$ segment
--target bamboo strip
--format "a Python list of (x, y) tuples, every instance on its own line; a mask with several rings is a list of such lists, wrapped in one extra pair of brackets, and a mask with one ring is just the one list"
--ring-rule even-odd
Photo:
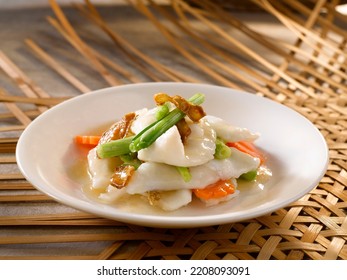
[[(179, 24), (176, 20), (169, 16), (163, 9), (159, 9), (159, 6), (155, 5), (156, 8), (166, 16), (177, 26), (198, 41), (198, 46), (203, 45), (209, 50), (205, 54), (196, 47), (192, 46), (191, 48), (193, 52), (197, 53), (205, 59), (210, 62), (211, 62), (217, 66), (217, 69), (222, 69), (236, 78), (250, 85), (259, 92), (264, 93), (268, 96), (274, 99), (277, 98), (275, 94), (269, 91), (269, 89), (261, 86), (253, 82), (247, 75), (254, 76), (256, 80), (262, 81), (265, 83), (269, 83), (267, 79), (258, 74), (250, 68), (245, 66), (241, 61), (236, 61), (236, 59), (228, 56), (208, 43), (207, 41), (201, 38), (196, 34), (185, 28), (186, 24), (184, 25)], [(209, 53), (217, 54), (221, 56), (221, 61), (229, 62), (233, 65), (237, 66), (237, 71), (235, 68), (235, 71), (226, 65), (213, 59)], [(280, 87), (275, 83), (271, 83), (272, 87), (276, 89), (280, 92), (286, 93), (290, 96), (292, 92)], [(239, 71), (242, 70), (246, 72), (246, 75)], [(180, 14), (179, 10), (175, 9), (177, 13)], [(181, 38), (179, 41), (183, 41)], [(153, 4), (155, 3), (151, 1)]]
[(54, 98), (52, 97), (46, 98), (30, 97), (14, 96), (4, 95), (0, 95), (0, 102), (10, 102), (25, 103), (41, 105), (49, 106), (53, 106), (58, 104), (70, 98), (71, 97), (58, 97)]
[[(36, 97), (49, 97), (49, 95), (39, 87), (26, 75), (1, 51), (0, 52), (0, 66), (3, 70), (18, 86), (26, 96), (35, 98)], [(39, 106), (37, 107), (40, 112), (44, 112), (47, 108), (43, 106)]]
[(49, 201), (53, 199), (45, 195), (39, 195), (33, 194), (31, 195), (0, 195), (0, 202), (24, 202)]
[[(312, 224), (305, 230), (302, 239), (301, 237), (301, 241), (305, 242), (309, 242), (314, 243), (317, 237), (319, 236), (320, 232), (320, 227), (315, 224)], [(294, 250), (288, 255), (288, 259), (302, 259), (305, 251), (295, 250), (294, 252)]]
[(280, 13), (266, 0), (262, 0), (258, 1), (252, 0), (252, 1), (265, 9), (275, 16), (290, 30), (295, 34), (304, 42), (314, 50), (320, 51), (319, 50), (316, 45), (312, 44), (308, 38), (313, 39), (335, 53), (337, 53), (344, 56), (346, 54), (332, 43), (323, 39), (312, 31), (308, 29), (303, 27), (299, 24), (284, 15)]
[[(123, 52), (128, 56), (135, 66), (139, 67), (148, 76), (153, 77), (157, 77), (151, 72), (149, 72), (148, 67), (144, 66), (142, 62), (143, 61), (158, 71), (163, 75), (168, 78), (174, 81), (178, 81), (197, 82), (197, 80), (193, 78), (188, 75), (183, 75), (165, 66), (141, 52), (113, 30), (110, 29), (105, 21), (104, 21), (95, 8), (89, 1), (86, 1), (89, 9), (89, 13), (84, 9), (80, 5), (79, 7), (82, 12), (93, 22), (100, 27)], [(159, 78), (154, 78), (157, 80)]]
[(49, 95), (39, 87), (25, 74), (1, 51), (0, 52), (0, 65), (3, 70), (15, 81), (16, 81), (19, 87), (25, 89), (24, 91), (28, 97), (49, 97)]
[[(16, 118), (18, 120), (25, 126), (31, 123), (31, 119), (15, 104), (7, 103), (9, 102), (4, 102), (5, 106), (9, 109)], [(1, 101), (2, 97), (8, 97), (8, 95), (4, 90), (0, 88), (0, 99)]]
[[(16, 159), (15, 156), (0, 156), (0, 164), (9, 164), (16, 163)], [(1, 189), (1, 184), (0, 187)]]
[(113, 227), (115, 226), (119, 226), (123, 225), (121, 223), (109, 220), (101, 219), (90, 219), (76, 220), (72, 219), (60, 220), (28, 220), (18, 219), (12, 220), (0, 219), (0, 226), (63, 226), (61, 227), (70, 226), (89, 226), (93, 227), (100, 226), (109, 226)]
[(184, 9), (192, 14), (196, 18), (207, 26), (217, 34), (236, 47), (243, 53), (248, 55), (248, 56), (256, 61), (261, 65), (274, 73), (276, 73), (283, 79), (288, 82), (288, 84), (292, 87), (302, 91), (305, 94), (311, 97), (315, 98), (315, 93), (292, 78), (286, 73), (278, 68), (277, 66), (271, 63), (264, 58), (255, 51), (254, 51), (241, 42), (230, 36), (221, 28), (197, 12), (196, 10), (180, 0), (177, 0)]
[[(254, 56), (250, 53), (248, 51), (247, 47), (243, 49), (241, 45), (240, 50), (246, 52), (247, 50), (247, 54), (252, 56), (264, 66), (265, 66), (271, 70), (275, 73), (279, 73), (278, 74), (281, 78), (286, 80), (293, 86), (301, 90), (306, 94), (307, 94), (312, 97), (314, 97), (314, 95), (309, 88), (306, 88), (299, 83), (295, 81), (296, 80), (290, 78), (290, 76), (286, 75), (281, 75), (282, 71), (278, 68), (277, 67), (271, 64), (267, 65), (268, 64), (262, 62), (262, 60), (258, 60), (256, 56)], [(219, 34), (222, 35), (224, 31), (220, 30), (219, 30)], [(226, 39), (230, 40), (228, 41), (233, 41), (232, 38), (230, 38), (228, 39), (226, 35), (225, 38)], [(298, 88), (297, 85), (300, 84), (300, 85)], [(326, 79), (326, 75), (325, 78), (323, 79)]]
[[(337, 237), (346, 237), (346, 231), (345, 229), (341, 229), (339, 230), (324, 230), (320, 231), (320, 235), (326, 238)], [(336, 259), (336, 257), (332, 258), (328, 258), (331, 259)]]
[[(187, 245), (189, 245), (189, 247), (193, 248), (194, 252), (195, 252), (203, 245), (202, 243), (197, 241), (193, 238), (194, 239), (191, 239)], [(213, 252), (210, 252), (206, 254), (206, 259), (209, 260), (218, 260), (221, 258), (214, 253), (215, 252), (213, 249)], [(216, 243), (218, 243), (217, 241)], [(203, 229), (204, 231), (204, 228)]]
[[(30, 119), (35, 118), (40, 114), (42, 114), (37, 110), (22, 110), (22, 111), (26, 116), (30, 118)], [(4, 113), (0, 113), (0, 120), (3, 119), (9, 119), (15, 117), (15, 115), (11, 112), (8, 112)]]
[(327, 249), (326, 248), (318, 244), (307, 243), (303, 242), (283, 242), (278, 245), (278, 247), (279, 249), (284, 250), (305, 250), (309, 250), (317, 252), (323, 252)]
[(212, 251), (217, 248), (218, 244), (214, 241), (206, 241), (196, 250), (195, 251), (193, 255), (192, 255), (190, 259), (193, 260), (195, 260), (206, 259), (206, 258), (211, 252)]
[[(302, 211), (302, 207), (298, 207), (300, 208), (291, 208), (284, 217), (281, 221), (279, 225), (273, 224), (271, 220), (264, 218), (256, 219), (262, 223), (272, 227), (273, 228), (278, 228), (276, 227), (287, 229), (289, 229), (293, 222), (296, 218), (301, 212)], [(271, 236), (262, 246), (262, 248), (258, 255), (257, 259), (266, 259), (270, 257), (278, 248), (277, 246), (279, 245), (283, 237), (281, 236)], [(307, 195), (306, 195), (299, 200), (303, 201), (307, 201), (310, 197), (308, 193)], [(296, 238), (290, 237), (291, 238), (287, 237), (285, 238), (292, 241), (292, 242), (296, 242)]]
[(0, 260), (48, 260), (93, 260), (97, 259), (97, 256), (93, 255), (21, 255), (17, 256), (0, 256)]
[[(308, 66), (312, 66), (313, 61), (314, 62), (331, 71), (335, 73), (343, 78), (345, 75), (345, 71), (346, 67), (339, 63), (338, 58), (338, 54), (332, 55), (328, 55), (324, 54), (323, 49), (323, 45), (318, 41), (317, 46), (312, 55), (308, 55), (311, 60), (308, 64)], [(308, 20), (304, 25), (306, 29), (312, 29), (313, 25), (321, 18), (320, 13), (323, 7), (326, 3), (326, 1), (318, 1), (315, 6), (315, 12), (311, 12), (309, 15), (311, 20)], [(289, 9), (285, 9), (283, 5), (279, 3), (275, 3), (277, 7), (281, 7), (281, 9), (285, 15), (290, 16), (293, 18), (295, 17)], [(322, 31), (319, 36), (326, 40), (330, 39), (325, 34), (329, 29), (324, 24), (326, 32)], [(341, 70), (337, 69), (332, 66), (334, 64), (340, 64)], [(325, 63), (322, 57), (323, 53), (328, 60), (328, 63)], [(299, 38), (299, 39), (295, 45), (296, 46), (298, 45), (303, 41)], [(326, 16), (330, 16), (330, 22), (333, 18), (333, 14), (331, 13)], [(329, 22), (329, 20), (325, 19), (325, 23)], [(296, 16), (296, 21), (299, 22), (299, 20)]]
[(80, 91), (84, 93), (87, 92), (91, 91), (87, 86), (80, 81), (74, 76), (69, 72), (51, 56), (46, 52), (37, 44), (32, 40), (30, 39), (26, 39), (25, 42), (28, 47), (44, 62), (53, 69), (71, 84)]
[(184, 48), (183, 48), (181, 44), (178, 44), (173, 35), (164, 27), (141, 1), (139, 1), (135, 4), (133, 3), (134, 7), (136, 7), (139, 11), (145, 15), (155, 24), (158, 29), (178, 52), (191, 62), (198, 67), (204, 72), (216, 80), (220, 82), (224, 85), (230, 87), (235, 87), (236, 85), (213, 70), (208, 67), (201, 61), (189, 52)]
[[(315, 6), (314, 11), (311, 13), (310, 14), (307, 21), (306, 20), (305, 27), (307, 28), (311, 28), (313, 24), (319, 13), (320, 9), (324, 4), (325, 0), (319, 0)], [(303, 39), (299, 38), (295, 41), (294, 47), (297, 48), (301, 45)], [(287, 69), (289, 65), (289, 61), (287, 60), (285, 60), (285, 61), (281, 66), (282, 69)], [(296, 53), (299, 50), (295, 49), (295, 51), (293, 50), (290, 51), (290, 55), (294, 57)], [(275, 76), (277, 76), (276, 74), (273, 78), (274, 80), (278, 80), (278, 77)]]
[(133, 66), (140, 70), (142, 73), (154, 81), (160, 81), (161, 79), (158, 74), (154, 72), (145, 64), (132, 53), (137, 51), (137, 49), (125, 40), (118, 34), (111, 30), (103, 19), (99, 14), (97, 10), (90, 1), (84, 1), (87, 6), (87, 9), (81, 5), (77, 5), (77, 7), (84, 16), (89, 20), (95, 24), (105, 32), (108, 37), (112, 40), (123, 54), (129, 59)]
[[(346, 21), (345, 18), (338, 13), (335, 8), (338, 6), (339, 0), (332, 0), (330, 1), (325, 1), (324, 5), (319, 13), (319, 17), (316, 18), (315, 24), (310, 31), (314, 32), (323, 39), (324, 39), (330, 42), (334, 45), (338, 46), (338, 39), (342, 39), (346, 37), (346, 32), (342, 29), (340, 24), (334, 24), (335, 19), (337, 20)], [(310, 7), (299, 3), (292, 2), (286, 1), (287, 8), (284, 4), (280, 3), (273, 2), (271, 3), (275, 8), (280, 10), (294, 21), (303, 26), (303, 19), (306, 17), (298, 17), (298, 12), (303, 15), (307, 15), (307, 10), (311, 11)], [(328, 36), (331, 31), (339, 35), (338, 37), (334, 36)], [(321, 45), (317, 45), (318, 47)], [(297, 10), (297, 12), (294, 11)]]
[[(342, 39), (343, 39), (338, 45), (338, 49), (343, 49), (346, 44), (347, 40), (343, 38), (346, 38), (347, 34), (347, 33), (333, 25), (332, 22), (334, 19), (336, 13), (333, 12), (327, 13), (326, 18), (322, 17), (317, 17), (316, 23), (322, 23), (320, 19), (324, 19), (324, 24), (321, 24), (321, 25), (323, 29), (321, 32), (321, 36), (327, 38), (325, 39), (329, 40), (329, 33), (334, 32), (338, 34), (342, 35)], [(343, 66), (341, 62), (341, 57), (339, 54), (335, 53), (335, 54), (330, 56), (328, 60), (328, 64), (331, 65), (335, 65), (333, 66), (339, 65), (338, 70), (339, 68), (342, 72), (347, 66), (346, 61), (346, 57), (343, 58), (346, 66)], [(320, 56), (320, 52), (316, 51), (316, 56)], [(329, 73), (325, 69), (325, 74), (329, 77)], [(322, 45), (318, 43), (317, 45), (322, 47)], [(339, 80), (340, 84), (343, 84), (341, 80)], [(336, 6), (338, 2), (339, 1), (335, 1)], [(293, 6), (298, 6), (296, 5), (290, 5)], [(291, 17), (294, 18), (294, 15)], [(310, 65), (312, 64), (311, 62)], [(331, 78), (330, 81), (332, 80)]]
[[(4, 144), (0, 145), (0, 153), (14, 153), (16, 148), (16, 144)], [(12, 126), (8, 127), (9, 126), (5, 127), (0, 127), (0, 132), (6, 132), (10, 131), (12, 132), (16, 130), (23, 130), (26, 128), (23, 126)]]
[(343, 216), (344, 215), (344, 211), (340, 209), (336, 205), (332, 204), (324, 199), (323, 200), (320, 196), (314, 195), (312, 195), (311, 199), (316, 201), (322, 205), (327, 208), (333, 213), (339, 216)]
[(20, 173), (16, 173), (12, 174), (0, 174), (0, 181), (3, 180), (13, 180), (24, 179), (24, 176)]
[[(253, 238), (252, 237), (252, 242), (260, 248), (262, 248), (266, 242), (266, 241), (267, 240), (262, 237), (255, 234)], [(285, 257), (285, 256), (280, 250), (276, 249), (275, 249), (272, 254), (273, 257), (279, 259), (284, 259)], [(242, 229), (240, 230), (238, 228), (238, 231), (241, 231), (243, 228), (243, 226), (241, 225), (236, 225), (236, 227), (242, 227)], [(261, 251), (262, 250), (259, 250), (259, 254)], [(282, 216), (281, 218), (283, 218)]]
[[(146, 257), (152, 258), (155, 257), (160, 257), (164, 256), (166, 257), (170, 255), (175, 256), (179, 255), (180, 256), (190, 256), (194, 253), (194, 249), (187, 247), (169, 247), (165, 248), (154, 248), (150, 250), (146, 253)], [(167, 259), (169, 258), (164, 258)]]
[(60, 220), (64, 221), (69, 220), (73, 220), (94, 219), (102, 219), (94, 215), (82, 212), (72, 212), (70, 213), (61, 213), (47, 214), (27, 215), (16, 216), (2, 217), (0, 215), (0, 220), (16, 220), (16, 219), (40, 221), (51, 221)]
[[(0, 146), (0, 149), (1, 153), (11, 153), (15, 151), (16, 145), (10, 144), (4, 144)], [(6, 130), (1, 130), (0, 128), (0, 132), (4, 132), (5, 131), (6, 133)], [(11, 129), (10, 131), (12, 131)]]
[[(181, 24), (174, 18), (164, 9), (152, 1), (149, 1), (152, 6), (175, 25), (187, 34), (197, 40), (199, 45), (206, 47), (207, 51), (206, 53), (200, 50), (196, 46), (188, 45), (190, 51), (194, 52), (210, 62), (218, 66), (217, 69), (223, 69), (242, 81), (250, 85), (255, 89), (262, 92), (268, 92), (268, 95), (272, 95), (268, 91), (252, 81), (247, 76), (240, 72), (240, 70), (244, 70), (248, 74), (252, 76), (258, 75), (251, 69), (245, 67), (235, 59), (227, 56), (218, 49), (214, 47), (205, 40), (201, 38), (187, 28), (185, 24)], [(221, 56), (224, 61), (238, 66), (238, 71), (232, 69), (224, 64), (220, 63), (211, 56), (211, 53)], [(177, 41), (185, 41), (181, 38), (176, 38), (172, 37)], [(240, 88), (237, 84), (234, 88)], [(260, 75), (258, 79), (261, 79)]]
[[(211, 18), (212, 15), (219, 20), (222, 20), (227, 23), (241, 31), (247, 36), (253, 39), (257, 42), (270, 50), (273, 54), (277, 54), (286, 61), (290, 61), (291, 65), (297, 66), (300, 71), (304, 72), (308, 72), (311, 76), (316, 77), (321, 80), (328, 82), (334, 85), (338, 88), (343, 85), (331, 79), (325, 74), (317, 72), (316, 69), (297, 59), (293, 54), (297, 52), (303, 52), (304, 56), (312, 58), (311, 54), (303, 51), (295, 45), (290, 45), (280, 41), (276, 43), (274, 38), (268, 39), (263, 35), (261, 35), (247, 27), (247, 26), (240, 21), (234, 18), (227, 13), (216, 5), (207, 0), (201, 1), (192, 1), (197, 5), (201, 5)], [(176, 10), (177, 14), (181, 15), (181, 19), (184, 19), (182, 10), (180, 13), (180, 8), (175, 5)], [(337, 94), (329, 88), (325, 90), (330, 94), (333, 95)], [(291, 49), (292, 53), (287, 53), (283, 47), (284, 46)], [(313, 57), (318, 64), (322, 61)], [(205, 32), (203, 37), (207, 38), (208, 34)], [(185, 25), (188, 25), (187, 20), (184, 20)], [(283, 64), (281, 69), (287, 69)], [(212, 42), (216, 42), (216, 38), (213, 38)], [(316, 84), (313, 85), (317, 86)]]
[(39, 195), (33, 194), (31, 195), (0, 195), (0, 202), (29, 202), (44, 201), (48, 201), (53, 200), (45, 195)]
[[(341, 36), (342, 38), (346, 38), (347, 34), (346, 30), (342, 29), (337, 25), (333, 24), (331, 21), (327, 20), (323, 17), (317, 17), (316, 22)], [(298, 13), (299, 13), (307, 17), (311, 14), (311, 9), (307, 7), (302, 3), (299, 1), (284, 0), (285, 3), (293, 9), (296, 9)], [(336, 13), (335, 7), (334, 7), (330, 9), (330, 13), (331, 13), (333, 17), (337, 17), (340, 13)], [(326, 3), (326, 7), (330, 7), (329, 3)], [(295, 20), (299, 22), (299, 18), (295, 17)], [(288, 9), (288, 14), (294, 15), (291, 13)], [(345, 18), (343, 17), (340, 19), (344, 20)]]
[[(129, 72), (123, 69), (108, 58), (105, 56), (101, 54), (95, 49), (91, 47), (86, 45), (85, 47), (88, 47), (89, 51), (102, 62), (106, 65), (110, 66), (109, 67), (117, 72), (126, 78), (133, 82), (140, 82), (141, 80), (136, 77)], [(79, 49), (79, 47), (76, 43), (71, 37), (62, 27), (56, 20), (50, 17), (47, 17), (48, 22), (69, 42), (74, 48)]]
[(89, 0), (84, 0), (92, 15), (101, 22), (100, 27), (104, 29), (104, 30), (111, 38), (115, 43), (122, 47), (123, 50), (129, 49), (141, 60), (148, 64), (155, 69), (165, 76), (174, 81), (198, 82), (198, 80), (188, 75), (184, 75), (177, 71), (171, 68), (166, 66), (146, 55), (137, 48), (128, 43), (124, 38), (113, 32), (108, 27), (106, 23)]
[(113, 254), (125, 243), (122, 242), (114, 242), (109, 246), (104, 249), (97, 257), (96, 259), (102, 260), (109, 259), (112, 255)]
[[(147, 252), (148, 252), (149, 248), (165, 248), (165, 246), (161, 241), (155, 240), (146, 240), (145, 244), (137, 249), (139, 250), (133, 253), (135, 254), (131, 254), (130, 258), (137, 258), (139, 255), (144, 254)], [(148, 232), (148, 229), (145, 228), (140, 226), (132, 225), (131, 224), (127, 226), (133, 231), (136, 232), (144, 232), (142, 231)], [(155, 233), (161, 233), (166, 231), (163, 229), (155, 229)], [(164, 259), (168, 258), (169, 259), (175, 259), (175, 256), (164, 256)]]
[(214, 232), (202, 233), (197, 233), (194, 237), (195, 240), (200, 241), (204, 241), (212, 239), (214, 240), (223, 239), (238, 239), (236, 238), (240, 235), (237, 233), (228, 231), (224, 233), (219, 231), (212, 231)]
[(88, 60), (110, 86), (115, 86), (123, 83), (119, 79), (110, 74), (110, 73), (103, 65), (95, 55), (77, 33), (68, 20), (60, 7), (55, 0), (48, 0), (51, 6), (53, 11), (58, 19), (60, 23), (60, 28), (69, 36), (69, 40), (73, 45), (80, 54), (84, 56)]
[(142, 243), (138, 246), (137, 246), (136, 250), (135, 250), (129, 255), (127, 259), (132, 260), (140, 260), (145, 256), (146, 256), (149, 251), (150, 251), (151, 247), (147, 243)]
[(216, 249), (212, 250), (213, 253), (218, 254), (224, 253), (231, 252), (234, 254), (239, 253), (245, 253), (247, 252), (252, 253), (259, 252), (260, 250), (259, 246), (253, 245), (232, 245), (234, 246), (222, 247), (217, 247)]
[(10, 137), (12, 138), (0, 138), (0, 145), (5, 144), (16, 144), (18, 140), (18, 138), (14, 138)]
[[(106, 66), (108, 66), (110, 70), (112, 70), (116, 72), (127, 80), (128, 80), (135, 83), (141, 82), (141, 79), (139, 78), (123, 67), (114, 62), (108, 57), (107, 56), (102, 54), (101, 52), (89, 45), (86, 45), (89, 49), (100, 61), (102, 63)], [(78, 46), (68, 33), (65, 31), (59, 22), (51, 17), (47, 16), (47, 20), (64, 38), (65, 39), (76, 49), (78, 49)], [(70, 55), (70, 59), (71, 58), (71, 54), (64, 52), (64, 55)], [(93, 65), (89, 64), (93, 70)]]
[(63, 225), (78, 226), (76, 225), (83, 226), (124, 226), (125, 224), (117, 221), (101, 218), (90, 214), (79, 212), (75, 212), (71, 213), (51, 214), (30, 215), (4, 216), (0, 216), (0, 225), (58, 225), (65, 226)]
[[(337, 59), (338, 55), (339, 54), (335, 54), (335, 55), (331, 56), (333, 55), (328, 56), (328, 65), (330, 66), (339, 61)], [(327, 28), (323, 28), (320, 33), (320, 37), (325, 38), (323, 39), (329, 40), (329, 32)], [(323, 51), (323, 46), (319, 43), (318, 42), (317, 46), (320, 50), (319, 51), (315, 50), (313, 54), (314, 57), (316, 57), (320, 56), (321, 53), (325, 53)], [(326, 15), (326, 17), (327, 21), (331, 21), (334, 19), (334, 15), (331, 13), (330, 13)], [(338, 4), (339, 0), (334, 0), (331, 2), (335, 2), (335, 6)], [(308, 64), (311, 66), (315, 64), (311, 60)], [(324, 69), (326, 71), (323, 71), (327, 74), (330, 72)], [(341, 63), (339, 71), (343, 67)], [(316, 22), (319, 17), (320, 16), (318, 16), (315, 21)]]
[[(0, 190), (34, 190), (34, 188), (31, 184), (26, 182), (22, 183), (5, 183), (1, 182), (0, 185)], [(0, 218), (1, 220), (1, 216)]]
[[(269, 86), (273, 89), (279, 92), (284, 93), (288, 96), (293, 96), (293, 93), (289, 90), (285, 88), (279, 86), (278, 83), (274, 82), (259, 74), (249, 67), (245, 66), (243, 62), (239, 61), (232, 57), (225, 54), (210, 44), (205, 40), (201, 38), (190, 30), (186, 28), (186, 24), (184, 25), (178, 23), (178, 21), (173, 18), (161, 8), (152, 1), (151, 2), (155, 8), (165, 16), (173, 23), (189, 35), (198, 41), (198, 45), (206, 47), (208, 51), (204, 53), (195, 46), (190, 46), (191, 51), (197, 53), (202, 57), (208, 61), (211, 62), (217, 66), (217, 69), (223, 69), (227, 72), (235, 77), (235, 78), (240, 80), (254, 88), (256, 90), (262, 93), (273, 99), (277, 99), (276, 94), (272, 92), (266, 87), (261, 86), (249, 79), (248, 75), (252, 77), (256, 80), (261, 82)], [(228, 62), (232, 65), (236, 66), (235, 71), (223, 63), (216, 61), (210, 54), (212, 53), (221, 56), (221, 61)], [(184, 40), (178, 37), (177, 41), (183, 42)], [(241, 70), (242, 70), (247, 73), (242, 73)], [(179, 14), (181, 12), (175, 11)], [(235, 88), (239, 88), (237, 85)]]
[[(340, 93), (333, 89), (335, 88), (343, 90), (343, 86), (339, 86), (338, 82), (333, 80), (333, 79), (326, 78), (325, 80), (320, 81), (324, 81), (324, 85), (329, 84), (329, 87), (322, 85), (317, 81), (315, 80), (309, 79), (302, 74), (304, 73), (295, 73), (291, 71), (287, 70), (288, 74), (295, 79), (303, 84), (313, 88), (322, 94), (328, 94), (331, 96), (336, 96)], [(319, 79), (321, 78), (315, 77)]]
[[(109, 66), (109, 68), (115, 71), (122, 76), (128, 80), (135, 83), (141, 82), (141, 80), (123, 67), (119, 65), (114, 62), (109, 58), (98, 51), (96, 49), (86, 45), (90, 50), (90, 52), (94, 54), (100, 61), (101, 62), (108, 66)], [(48, 21), (50, 21), (53, 26), (76, 48), (78, 48), (77, 44), (72, 40), (67, 32), (63, 30), (63, 28), (55, 21), (51, 18), (48, 17)], [(79, 4), (75, 6), (79, 7)]]
[(40, 236), (42, 235), (34, 236), (25, 235), (11, 236), (3, 236), (0, 240), (0, 244), (27, 244), (50, 243), (55, 243), (78, 242), (85, 242), (108, 241), (119, 241), (142, 240), (153, 240), (172, 241), (174, 240), (173, 236), (166, 234), (161, 234), (149, 232), (126, 232), (128, 233), (102, 234), (67, 234), (69, 235), (61, 234), (55, 234)]
[(92, 49), (95, 54), (100, 60), (102, 62), (106, 65), (107, 65), (112, 69), (119, 73), (131, 82), (136, 83), (142, 82), (142, 80), (136, 76), (131, 73), (127, 71), (123, 68), (117, 64), (115, 63), (107, 57), (98, 52), (94, 49)]

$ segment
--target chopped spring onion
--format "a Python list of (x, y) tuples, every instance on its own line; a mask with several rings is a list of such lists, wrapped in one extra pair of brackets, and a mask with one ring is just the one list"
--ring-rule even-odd
[(128, 153), (130, 154), (121, 155), (120, 158), (123, 162), (126, 165), (130, 165), (134, 167), (136, 171), (141, 164), (141, 161), (137, 158), (136, 154), (132, 153)]
[(240, 178), (243, 179), (247, 181), (251, 181), (255, 180), (255, 179), (257, 175), (257, 170), (253, 170), (251, 171), (250, 171), (241, 175)]
[[(155, 142), (157, 138), (158, 138), (164, 133), (178, 122), (185, 117), (185, 113), (183, 113), (180, 109), (176, 108), (167, 115), (160, 120), (156, 122), (145, 128), (139, 134), (135, 136), (129, 147), (132, 152), (136, 152), (140, 150), (148, 147)], [(188, 101), (196, 105), (202, 104), (204, 100), (204, 95), (198, 93), (191, 97)]]
[(97, 155), (101, 158), (106, 158), (123, 155), (128, 154), (130, 153), (129, 146), (131, 142), (133, 139), (133, 137), (125, 137), (127, 138), (122, 138), (120, 139), (107, 142), (98, 146), (97, 147)]
[(155, 116), (157, 120), (161, 120), (163, 118), (167, 115), (169, 114), (169, 109), (170, 111), (168, 104), (165, 104), (157, 106), (157, 110)]
[(191, 175), (190, 171), (188, 167), (180, 167), (176, 166), (176, 168), (182, 177), (185, 182), (189, 182), (191, 179)]
[(231, 149), (221, 140), (217, 138), (216, 141), (216, 147), (214, 157), (217, 159), (225, 159), (230, 157), (231, 155)]

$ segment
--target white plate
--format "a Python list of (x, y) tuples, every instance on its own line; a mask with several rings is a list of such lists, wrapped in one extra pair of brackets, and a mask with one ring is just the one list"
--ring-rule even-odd
[[(222, 87), (200, 84), (174, 83), (144, 83), (103, 89), (73, 98), (54, 107), (36, 118), (23, 133), (18, 142), (16, 155), (19, 168), (24, 175), (36, 188), (60, 202), (80, 210), (123, 222), (156, 227), (193, 227), (214, 225), (234, 222), (263, 215), (283, 207), (300, 198), (316, 186), (325, 173), (328, 162), (328, 150), (324, 138), (312, 123), (296, 112), (280, 104), (259, 96)], [(257, 145), (267, 153), (269, 158), (267, 164), (273, 170), (273, 176), (269, 182), (264, 185), (242, 188), (239, 196), (226, 203), (211, 207), (206, 207), (197, 201), (174, 212), (159, 211), (140, 202), (131, 202), (119, 205), (108, 205), (96, 201), (83, 191), (84, 187), (88, 182), (83, 165), (86, 152), (77, 147), (73, 142), (74, 135), (88, 133), (120, 119), (124, 114), (145, 107), (154, 107), (153, 94), (163, 92), (188, 97), (199, 91), (207, 96), (204, 105), (206, 113), (225, 119), (235, 125), (248, 128), (254, 132), (259, 132), (262, 136), (256, 141)]]

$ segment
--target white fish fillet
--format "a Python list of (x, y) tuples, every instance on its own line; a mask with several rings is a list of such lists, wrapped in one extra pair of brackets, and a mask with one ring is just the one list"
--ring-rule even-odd
[(190, 171), (192, 178), (189, 182), (184, 182), (182, 177), (174, 166), (158, 163), (150, 162), (146, 162), (141, 165), (134, 174), (127, 185), (126, 189), (129, 194), (142, 194), (149, 191), (163, 191), (198, 188), (203, 188), (221, 179), (237, 178), (244, 173), (257, 169), (260, 163), (259, 159), (252, 157), (233, 148), (232, 148), (232, 154), (230, 158), (222, 160), (216, 160), (214, 159), (203, 165), (192, 167), (191, 166)]
[(215, 131), (218, 137), (224, 140), (225, 141), (230, 142), (247, 141), (252, 142), (258, 138), (260, 134), (253, 133), (249, 130), (246, 128), (242, 128), (231, 125), (224, 120), (214, 116), (208, 115), (203, 118), (203, 119), (207, 121)]

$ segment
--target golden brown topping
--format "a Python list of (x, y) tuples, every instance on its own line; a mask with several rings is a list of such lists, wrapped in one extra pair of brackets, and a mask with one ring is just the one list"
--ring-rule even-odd
[(197, 106), (192, 104), (183, 98), (183, 97), (177, 95), (172, 97), (172, 101), (171, 102), (178, 108), (183, 112), (186, 114), (190, 113), (189, 112), (189, 108), (192, 106)]
[(185, 119), (181, 119), (176, 125), (177, 128), (181, 137), (182, 143), (185, 143), (186, 140), (189, 135), (190, 135), (191, 131), (191, 130)]
[(205, 116), (206, 114), (201, 106), (195, 105), (191, 106), (190, 106), (187, 113), (186, 113), (193, 122), (198, 122), (201, 118)]
[(137, 115), (133, 112), (126, 114), (121, 120), (113, 124), (108, 130), (104, 132), (99, 142), (99, 144), (101, 144), (114, 140), (120, 139), (126, 137), (129, 133), (130, 128), (133, 120), (134, 120), (136, 116)]
[(154, 95), (154, 99), (157, 105), (162, 105), (167, 102), (171, 102), (172, 98), (168, 95), (164, 93), (158, 93)]
[(119, 189), (125, 187), (129, 181), (135, 170), (135, 167), (130, 165), (122, 165), (117, 167), (116, 167), (115, 171), (113, 175), (110, 180), (110, 184), (115, 187)]
[(161, 192), (155, 191), (151, 191), (147, 192), (147, 198), (150, 205), (153, 206), (157, 205), (157, 203), (160, 199), (161, 198), (160, 193)]
[(198, 122), (200, 119), (206, 115), (202, 107), (198, 105), (195, 105), (178, 95), (172, 96), (172, 97), (164, 93), (159, 93), (154, 96), (154, 99), (157, 105), (162, 105), (167, 102), (171, 102), (172, 103), (179, 109), (183, 112), (194, 122)]

